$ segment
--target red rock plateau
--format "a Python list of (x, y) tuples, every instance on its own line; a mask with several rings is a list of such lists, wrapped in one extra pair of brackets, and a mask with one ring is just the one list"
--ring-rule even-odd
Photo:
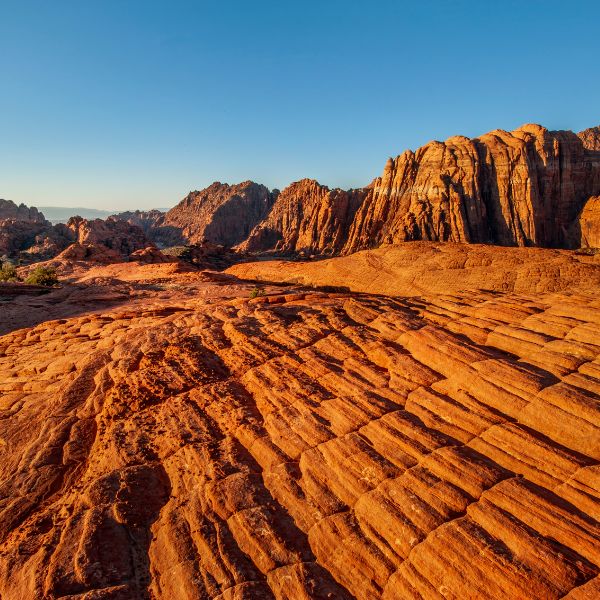
[[(42, 296), (21, 296), (0, 305), (0, 591), (1, 600), (200, 599), (548, 599), (589, 600), (600, 597), (600, 309), (597, 257), (565, 251), (415, 243), (321, 262), (248, 265), (244, 274), (256, 278), (264, 268), (272, 280), (302, 280), (305, 284), (257, 284), (226, 274), (183, 269), (181, 263), (144, 264), (131, 262), (82, 268), (60, 287)], [(310, 283), (367, 290), (378, 294), (306, 287)], [(347, 278), (350, 259), (363, 276)]]

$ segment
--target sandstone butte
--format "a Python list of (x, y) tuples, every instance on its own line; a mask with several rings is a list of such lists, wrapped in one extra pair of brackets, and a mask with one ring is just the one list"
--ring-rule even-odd
[[(600, 315), (598, 255), (534, 248), (500, 248), (419, 242), (318, 262), (239, 265), (224, 273), (198, 271), (177, 261), (154, 264), (133, 261), (104, 265), (76, 262), (61, 287), (42, 295), (30, 287), (0, 305), (0, 592), (1, 600), (258, 599), (544, 599), (590, 600), (600, 597)], [(258, 294), (255, 283), (236, 275), (267, 279)], [(0, 287), (0, 298), (14, 294), (15, 284)]]

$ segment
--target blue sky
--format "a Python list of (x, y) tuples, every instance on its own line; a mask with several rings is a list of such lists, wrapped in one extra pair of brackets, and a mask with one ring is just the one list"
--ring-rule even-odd
[(192, 189), (200, 189), (215, 180), (232, 183), (249, 179), (279, 188), (306, 176), (331, 186), (355, 187), (367, 184), (381, 172), (388, 156), (455, 134), (474, 136), (495, 128), (512, 129), (526, 122), (538, 122), (552, 129), (582, 129), (600, 123), (599, 1), (454, 1), (222, 1), (0, 0), (0, 196), (33, 205), (83, 206), (113, 209), (170, 207)]

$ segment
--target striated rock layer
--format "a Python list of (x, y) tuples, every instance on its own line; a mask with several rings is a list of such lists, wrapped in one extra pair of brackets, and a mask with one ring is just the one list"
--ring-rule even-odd
[(0, 592), (2, 600), (131, 598), (182, 599), (412, 599), (473, 598), (592, 599), (600, 594), (600, 305), (597, 290), (526, 294), (473, 291), (405, 298), (265, 287), (266, 295), (248, 299), (252, 286), (223, 275), (212, 281), (203, 274), (171, 274), (169, 290), (146, 284), (131, 289), (139, 273), (159, 273), (175, 266), (127, 264), (96, 268), (87, 283), (94, 285), (110, 272), (131, 287), (119, 306), (19, 329), (0, 337)]
[(600, 254), (590, 255), (563, 250), (532, 248), (505, 248), (483, 245), (425, 242), (413, 242), (358, 252), (348, 256), (308, 262), (275, 260), (242, 263), (228, 268), (227, 273), (249, 280), (277, 283), (344, 287), (353, 292), (410, 296), (425, 294), (454, 293), (470, 289), (481, 289), (497, 292), (542, 293), (547, 291), (580, 290), (594, 290), (600, 288)]
[(550, 131), (538, 125), (526, 125), (512, 132), (497, 130), (474, 139), (456, 136), (442, 142), (431, 142), (414, 152), (409, 151), (388, 160), (382, 176), (374, 180), (368, 188), (348, 191), (330, 190), (311, 180), (303, 180), (283, 190), (268, 217), (256, 227), (242, 247), (251, 251), (307, 252), (316, 254), (349, 253), (386, 244), (417, 240), (489, 243), (510, 246), (579, 247), (581, 240), (572, 237), (572, 225), (587, 199), (600, 193), (600, 146), (598, 128), (587, 130), (578, 135), (568, 131)]
[(332, 254), (339, 253), (347, 242), (349, 230), (355, 215), (365, 196), (365, 191), (360, 189), (347, 191), (336, 189), (331, 190), (311, 179), (304, 179), (289, 186), (280, 193), (267, 218), (254, 228), (248, 239), (241, 245), (242, 249), (252, 252), (270, 250), (286, 253), (319, 253)]

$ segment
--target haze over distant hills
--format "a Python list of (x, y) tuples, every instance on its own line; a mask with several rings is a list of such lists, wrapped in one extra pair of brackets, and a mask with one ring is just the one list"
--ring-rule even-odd
[[(69, 207), (47, 206), (40, 206), (39, 209), (52, 224), (62, 223), (66, 223), (71, 217), (78, 216), (88, 219), (92, 219), (99, 218), (104, 219), (109, 216), (116, 213), (118, 211), (105, 210), (82, 207)], [(169, 210), (166, 208), (157, 209), (163, 211)]]

